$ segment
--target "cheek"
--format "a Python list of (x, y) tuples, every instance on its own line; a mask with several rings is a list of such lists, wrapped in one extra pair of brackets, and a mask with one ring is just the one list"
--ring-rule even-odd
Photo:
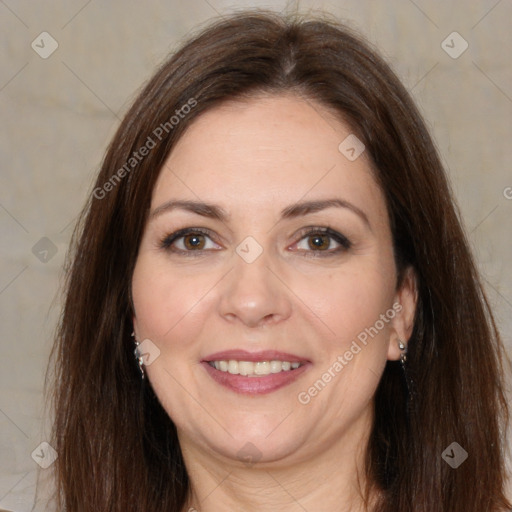
[(301, 394), (298, 398), (300, 404), (306, 404), (312, 414), (326, 419), (325, 430), (331, 435), (339, 435), (338, 429), (340, 425), (348, 424), (361, 414), (372, 399), (387, 361), (388, 344), (392, 315), (385, 312), (390, 311), (393, 298), (393, 266), (389, 273), (374, 265), (351, 265), (349, 269), (333, 273), (325, 279), (323, 287), (313, 286), (309, 283), (303, 283), (302, 291), (298, 295), (308, 296), (313, 313), (334, 332), (334, 336), (324, 336), (317, 340), (315, 347), (319, 358), (317, 365), (301, 390)]
[(137, 262), (132, 279), (132, 291), (139, 336), (162, 341), (170, 337), (181, 339), (178, 332), (185, 326), (192, 329), (195, 324), (194, 320), (200, 310), (199, 305), (200, 299), (207, 293), (211, 279), (203, 274), (198, 275), (192, 279), (184, 277), (177, 272), (169, 272), (167, 268), (151, 257), (142, 255)]
[[(379, 318), (390, 308), (394, 294), (393, 277), (393, 267), (386, 268), (369, 265), (361, 265), (358, 269), (355, 265), (328, 275), (322, 282), (322, 286), (310, 281), (303, 282), (297, 295), (304, 297), (307, 305), (329, 328), (334, 334), (333, 338), (339, 346), (349, 343), (368, 328), (374, 325)], [(387, 331), (388, 323), (384, 323), (383, 334)]]
[(353, 407), (357, 409), (365, 405), (373, 395), (387, 360), (388, 346), (392, 319), (394, 315), (392, 308), (393, 292), (393, 281), (377, 268), (373, 270), (367, 268), (360, 272), (353, 269), (347, 274), (341, 273), (329, 280), (329, 287), (325, 294), (309, 291), (316, 294), (317, 313), (335, 334), (324, 342), (325, 358), (322, 362), (322, 371), (330, 369), (340, 355), (342, 367), (337, 375), (329, 392), (324, 394), (327, 406), (329, 400), (344, 403), (347, 408)]

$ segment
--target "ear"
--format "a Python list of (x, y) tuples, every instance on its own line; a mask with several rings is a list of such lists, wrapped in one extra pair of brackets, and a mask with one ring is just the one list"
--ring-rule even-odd
[(134, 314), (132, 318), (133, 332), (136, 340), (138, 340), (139, 339), (138, 334), (137, 336), (138, 330), (138, 323), (135, 315)]
[(136, 334), (138, 330), (136, 314), (136, 312), (133, 300), (132, 291), (132, 285), (130, 282), (129, 291), (129, 302), (131, 307), (132, 313), (132, 321), (133, 331), (135, 334), (135, 338), (138, 339), (137, 335)]
[(132, 306), (132, 326), (133, 330), (132, 331), (134, 334), (136, 339), (138, 340), (139, 338), (137, 334), (139, 331), (138, 327), (138, 322), (136, 314), (135, 308), (133, 305), (133, 301), (131, 302)]
[(413, 267), (408, 267), (405, 272), (402, 282), (396, 293), (394, 299), (393, 308), (396, 312), (395, 316), (391, 321), (390, 337), (388, 351), (388, 360), (396, 360), (400, 359), (401, 352), (398, 347), (398, 341), (402, 341), (406, 346), (413, 330), (418, 295), (417, 288), (417, 277)]

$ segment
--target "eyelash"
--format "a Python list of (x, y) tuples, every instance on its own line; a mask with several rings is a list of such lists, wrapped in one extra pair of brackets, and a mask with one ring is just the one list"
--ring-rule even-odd
[[(325, 257), (334, 256), (346, 251), (352, 247), (351, 241), (345, 236), (329, 227), (308, 227), (301, 230), (299, 234), (300, 237), (297, 243), (310, 236), (315, 235), (327, 235), (333, 240), (339, 244), (340, 246), (333, 250), (309, 250), (311, 251), (300, 250), (300, 252), (312, 254), (304, 254), (305, 257)], [(190, 234), (198, 234), (206, 236), (211, 239), (213, 234), (210, 230), (202, 228), (184, 228), (168, 235), (161, 240), (159, 245), (161, 249), (186, 256), (200, 256), (210, 249), (190, 250), (185, 250), (173, 248), (172, 244), (178, 240)]]
[(298, 235), (299, 237), (298, 241), (294, 245), (305, 239), (314, 235), (326, 235), (339, 244), (338, 248), (327, 250), (300, 250), (303, 254), (304, 257), (314, 258), (321, 257), (333, 257), (345, 252), (352, 247), (352, 243), (348, 238), (337, 231), (329, 227), (317, 227), (313, 226), (311, 227), (307, 227), (300, 230)]

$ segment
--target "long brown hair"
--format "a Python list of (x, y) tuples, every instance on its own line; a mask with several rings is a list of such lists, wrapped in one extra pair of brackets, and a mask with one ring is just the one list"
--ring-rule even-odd
[[(374, 512), (502, 511), (512, 506), (504, 495), (505, 468), (504, 442), (508, 413), (503, 381), (506, 356), (476, 270), (441, 163), (425, 125), (407, 91), (374, 49), (346, 27), (328, 18), (294, 19), (265, 11), (246, 11), (214, 22), (192, 38), (155, 73), (127, 113), (109, 147), (95, 185), (73, 237), (68, 259), (65, 302), (52, 356), (54, 429), (52, 443), (59, 455), (55, 463), (58, 501), (67, 511), (182, 511), (190, 485), (173, 423), (159, 403), (148, 381), (142, 381), (133, 355), (131, 279), (155, 181), (166, 158), (186, 128), (198, 115), (225, 101), (261, 94), (291, 93), (323, 105), (345, 121), (364, 144), (387, 202), (399, 277), (411, 266), (417, 275), (418, 301), (414, 330), (409, 345), (405, 378), (396, 362), (388, 362), (375, 396), (375, 420), (367, 449), (366, 468), (370, 491), (379, 489), (381, 498)], [(455, 470), (442, 459), (443, 451), (454, 441), (467, 451), (468, 459)]]

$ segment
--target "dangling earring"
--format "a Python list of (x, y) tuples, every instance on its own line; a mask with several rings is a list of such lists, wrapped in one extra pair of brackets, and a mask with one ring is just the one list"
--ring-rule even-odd
[(398, 346), (401, 352), (400, 359), (401, 366), (403, 371), (409, 397), (409, 404), (413, 399), (413, 382), (408, 373), (406, 368), (407, 352), (408, 348), (406, 344), (400, 340), (398, 340)]
[(402, 367), (405, 367), (405, 363), (407, 359), (407, 355), (406, 357), (407, 351), (407, 345), (405, 344), (400, 340), (398, 340), (398, 346), (401, 352), (400, 359), (400, 360)]
[(140, 370), (142, 379), (146, 378), (145, 377), (144, 366), (144, 360), (141, 353), (140, 352), (138, 347), (140, 343), (139, 341), (135, 339), (135, 334), (133, 331), (131, 335), (134, 339), (135, 347), (134, 354), (138, 365)]

